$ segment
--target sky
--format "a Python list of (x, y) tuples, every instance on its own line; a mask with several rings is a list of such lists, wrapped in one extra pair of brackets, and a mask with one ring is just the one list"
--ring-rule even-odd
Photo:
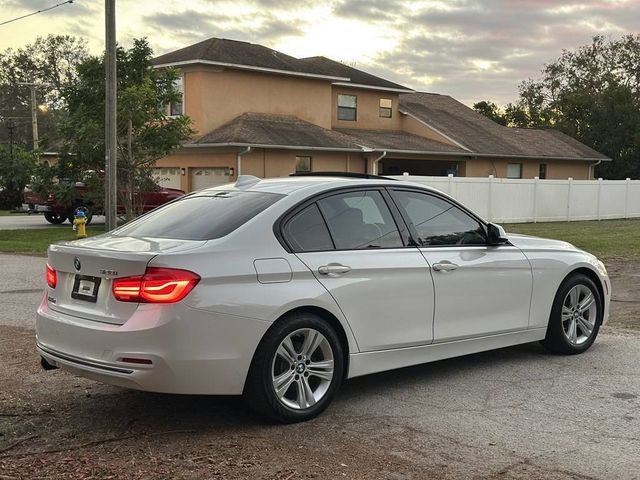
[[(593, 35), (602, 34), (613, 38), (640, 31), (640, 0), (484, 0), (480, 1), (460, 0), (242, 0), (224, 1), (196, 0), (117, 0), (117, 38), (120, 45), (130, 45), (133, 38), (146, 36), (157, 55), (212, 37), (227, 38), (258, 43), (297, 57), (323, 55), (417, 90), (451, 95), (469, 105), (480, 100), (490, 100), (503, 105), (518, 98), (518, 83), (529, 78), (536, 78), (544, 64), (559, 56), (563, 49), (573, 49), (590, 42)], [(71, 4), (0, 27), (0, 49), (19, 47), (34, 41), (38, 35), (68, 34), (86, 37), (91, 53), (100, 53), (104, 45), (104, 0), (75, 0)], [(0, 0), (0, 22), (56, 4), (62, 0)]]

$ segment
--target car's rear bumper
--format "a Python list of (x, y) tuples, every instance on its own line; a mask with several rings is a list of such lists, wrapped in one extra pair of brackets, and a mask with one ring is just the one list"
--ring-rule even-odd
[[(254, 351), (269, 324), (264, 321), (197, 310), (183, 305), (141, 305), (131, 318), (123, 325), (106, 324), (72, 316), (51, 310), (45, 296), (38, 310), (36, 322), (37, 350), (47, 362), (81, 376), (105, 383), (140, 390), (168, 393), (191, 394), (219, 394), (228, 395), (241, 394)], [(128, 359), (151, 362), (150, 364), (133, 363)]]

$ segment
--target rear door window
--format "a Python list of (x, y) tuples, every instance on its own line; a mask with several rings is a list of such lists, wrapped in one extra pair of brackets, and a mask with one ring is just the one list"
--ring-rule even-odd
[(239, 191), (220, 191), (207, 195), (201, 195), (189, 196), (162, 206), (143, 216), (113, 231), (114, 235), (121, 236), (166, 238), (188, 240), (208, 240), (224, 237), (285, 196), (272, 193)]
[(391, 213), (379, 191), (356, 191), (331, 196), (319, 200), (318, 204), (327, 223), (336, 248), (340, 250), (345, 250), (375, 248), (392, 248), (404, 246), (397, 227)]

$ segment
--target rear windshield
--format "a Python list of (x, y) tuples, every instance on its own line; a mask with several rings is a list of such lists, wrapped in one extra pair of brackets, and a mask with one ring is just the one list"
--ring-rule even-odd
[(207, 240), (219, 238), (227, 235), (270, 206), (284, 196), (278, 194), (258, 192), (221, 191), (210, 195), (188, 196), (177, 201), (160, 207), (138, 219), (115, 230), (113, 234), (119, 236), (167, 238), (189, 240)]

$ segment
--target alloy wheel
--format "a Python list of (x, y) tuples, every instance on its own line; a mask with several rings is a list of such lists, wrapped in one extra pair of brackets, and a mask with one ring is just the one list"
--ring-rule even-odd
[(583, 344), (590, 339), (594, 331), (596, 324), (598, 306), (592, 291), (586, 285), (578, 284), (569, 290), (563, 302), (561, 316), (563, 332), (571, 345), (578, 346)]
[(334, 357), (330, 343), (323, 334), (312, 328), (303, 328), (288, 334), (282, 341), (277, 349), (272, 362), (272, 383), (277, 398), (286, 406), (293, 409), (300, 410), (312, 407), (326, 395), (334, 376)]

